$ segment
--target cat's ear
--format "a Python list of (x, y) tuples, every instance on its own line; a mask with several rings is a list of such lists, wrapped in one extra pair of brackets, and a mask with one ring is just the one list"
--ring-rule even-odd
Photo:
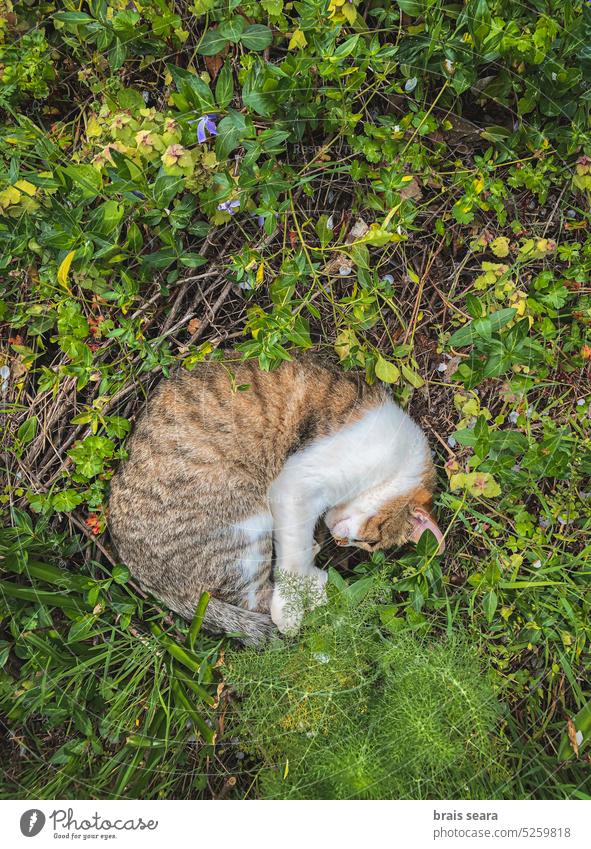
[(417, 508), (411, 513), (412, 529), (410, 540), (414, 542), (418, 542), (424, 532), (428, 530), (435, 536), (439, 544), (438, 553), (442, 553), (445, 548), (445, 543), (443, 535), (437, 524), (429, 512), (421, 508)]

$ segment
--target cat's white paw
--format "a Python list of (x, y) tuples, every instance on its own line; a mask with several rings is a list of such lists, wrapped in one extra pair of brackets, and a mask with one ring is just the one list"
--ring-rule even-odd
[(271, 619), (281, 633), (288, 635), (295, 634), (299, 629), (303, 616), (304, 611), (295, 608), (291, 601), (285, 598), (276, 587), (271, 602), (270, 611)]
[(311, 567), (303, 573), (296, 573), (289, 571), (276, 570), (275, 585), (270, 610), (272, 620), (280, 632), (286, 634), (296, 633), (300, 626), (305, 612), (327, 603), (326, 585), (328, 573), (315, 567)]

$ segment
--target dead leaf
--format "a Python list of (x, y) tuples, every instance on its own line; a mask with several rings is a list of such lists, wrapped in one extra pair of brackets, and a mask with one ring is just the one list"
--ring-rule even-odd
[(416, 177), (413, 177), (410, 181), (406, 182), (399, 192), (402, 199), (422, 199), (422, 190)]
[(188, 323), (187, 328), (188, 334), (192, 335), (197, 332), (201, 325), (201, 320), (197, 318), (192, 318)]
[(353, 264), (352, 260), (343, 253), (337, 252), (333, 258), (326, 264), (323, 270), (328, 275), (344, 276), (349, 276), (352, 270)]
[(210, 74), (212, 81), (214, 81), (218, 74), (223, 64), (223, 59), (221, 54), (217, 54), (213, 56), (205, 56), (204, 59), (209, 75)]
[(358, 218), (353, 225), (349, 231), (346, 238), (346, 243), (351, 244), (351, 243), (360, 239), (368, 232), (369, 228), (367, 224), (362, 218)]
[(579, 745), (577, 739), (577, 732), (576, 727), (572, 719), (569, 717), (567, 720), (567, 730), (569, 742), (574, 753), (578, 759), (579, 753)]

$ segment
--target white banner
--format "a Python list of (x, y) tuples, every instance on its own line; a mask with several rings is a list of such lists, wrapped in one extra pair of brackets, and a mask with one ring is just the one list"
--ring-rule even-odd
[(157, 847), (168, 849), (189, 846), (253, 847), (275, 849), (296, 844), (311, 849), (336, 846), (340, 849), (364, 849), (368, 847), (398, 847), (424, 849), (428, 847), (514, 847), (586, 849), (591, 845), (589, 803), (582, 801), (427, 802), (405, 801), (364, 802), (182, 801), (11, 801), (0, 802), (0, 840), (5, 847), (26, 846), (36, 849), (47, 846), (103, 845), (107, 842), (114, 847)]

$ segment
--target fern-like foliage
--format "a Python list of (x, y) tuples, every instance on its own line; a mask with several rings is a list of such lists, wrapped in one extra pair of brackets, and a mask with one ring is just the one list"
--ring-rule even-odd
[(264, 763), (257, 777), (259, 793), (266, 798), (314, 799), (461, 798), (503, 798), (509, 775), (497, 730), (502, 710), (477, 652), (465, 634), (430, 640), (408, 631), (386, 632), (377, 625), (381, 591), (375, 590), (356, 603), (350, 594), (333, 592), (329, 604), (309, 616), (297, 641), (273, 643), (262, 650), (231, 651), (226, 655), (227, 679), (237, 695), (228, 728), (244, 748)]

